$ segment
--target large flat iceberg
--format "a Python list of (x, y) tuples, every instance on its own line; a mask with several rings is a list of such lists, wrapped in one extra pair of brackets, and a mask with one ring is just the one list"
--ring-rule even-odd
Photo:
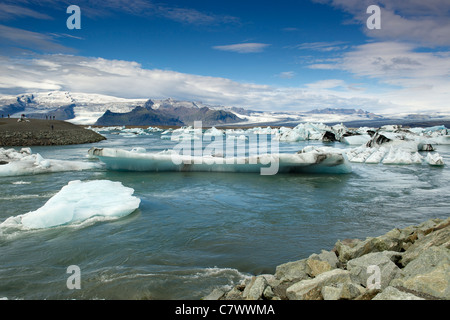
[(107, 180), (97, 180), (84, 182), (77, 180), (70, 182), (51, 198), (40, 208), (22, 215), (11, 217), (0, 224), (0, 229), (9, 228), (40, 229), (76, 223), (80, 223), (92, 218), (97, 218), (101, 220), (105, 220), (116, 219), (130, 214), (138, 208), (141, 200), (133, 195), (134, 189), (128, 187), (124, 187), (120, 182), (115, 182)]
[(82, 161), (71, 161), (66, 160), (44, 159), (39, 153), (33, 154), (30, 148), (23, 148), (19, 151), (12, 148), (8, 149), (0, 148), (0, 177), (13, 176), (30, 175), (53, 172), (76, 171), (95, 169), (101, 168), (101, 164), (92, 162)]
[(291, 154), (283, 153), (242, 156), (225, 157), (222, 155), (181, 155), (172, 150), (157, 152), (146, 152), (141, 148), (136, 148), (130, 151), (113, 148), (97, 148), (93, 147), (88, 152), (90, 156), (99, 158), (106, 166), (109, 170), (136, 171), (191, 171), (214, 172), (259, 172), (264, 175), (270, 175), (278, 173), (292, 173), (305, 172), (328, 173), (349, 173), (352, 169), (341, 150), (330, 148), (307, 148), (297, 153)]

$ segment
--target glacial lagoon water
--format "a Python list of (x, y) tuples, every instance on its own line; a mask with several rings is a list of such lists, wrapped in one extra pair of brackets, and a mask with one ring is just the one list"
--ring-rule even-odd
[[(433, 218), (448, 218), (450, 211), (450, 173), (447, 165), (450, 161), (450, 145), (437, 145), (437, 150), (447, 164), (442, 167), (434, 167), (424, 163), (420, 165), (375, 165), (352, 163), (352, 174), (281, 174), (264, 176), (252, 173), (171, 172), (125, 172), (100, 169), (0, 178), (0, 223), (11, 217), (37, 210), (70, 181), (108, 180), (121, 182), (125, 186), (134, 189), (134, 195), (141, 200), (138, 210), (129, 215), (113, 221), (101, 221), (33, 230), (0, 231), (0, 298), (15, 299), (199, 299), (218, 287), (230, 287), (248, 276), (274, 272), (277, 265), (304, 258), (323, 249), (331, 250), (338, 239), (378, 236), (396, 227), (401, 228)], [(176, 142), (161, 138), (160, 132), (144, 136), (123, 136), (106, 133), (108, 140), (91, 145), (47, 147), (33, 147), (32, 151), (48, 159), (87, 161), (87, 152), (92, 146), (129, 149), (140, 146), (152, 152), (173, 148)], [(295, 152), (309, 145), (322, 146), (320, 141), (303, 141), (292, 143), (280, 143), (280, 152)], [(81, 289), (69, 289), (67, 268), (73, 264), (80, 268)], [(340, 148), (350, 148), (347, 144), (334, 143), (325, 145)]]

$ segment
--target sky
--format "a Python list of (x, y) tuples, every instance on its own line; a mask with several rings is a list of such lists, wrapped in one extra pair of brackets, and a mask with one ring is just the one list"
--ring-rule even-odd
[[(281, 111), (304, 111), (320, 108), (354, 108), (382, 114), (450, 112), (450, 0), (279, 0), (275, 1), (225, 0), (154, 1), (150, 0), (63, 1), (47, 0), (0, 0), (0, 94), (10, 95), (55, 90), (103, 94), (126, 98), (176, 99), (202, 102), (207, 104), (241, 107), (254, 110)], [(80, 7), (79, 19), (72, 20), (74, 11), (66, 11), (71, 4)], [(379, 17), (367, 10), (372, 4), (381, 9)], [(368, 21), (379, 21), (379, 29), (369, 29)], [(80, 29), (69, 29), (67, 21), (79, 23)]]

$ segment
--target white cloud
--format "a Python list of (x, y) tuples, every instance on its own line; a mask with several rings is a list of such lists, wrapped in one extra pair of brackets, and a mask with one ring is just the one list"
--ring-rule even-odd
[(290, 79), (294, 77), (295, 76), (295, 72), (291, 71), (285, 71), (287, 72), (282, 72), (277, 75), (279, 78), (286, 79)]
[(347, 43), (345, 42), (339, 41), (335, 41), (333, 42), (314, 42), (304, 43), (294, 46), (296, 48), (300, 50), (310, 50), (326, 52), (337, 51), (345, 49), (349, 46), (343, 44)]
[(209, 104), (234, 106), (257, 110), (267, 110), (274, 111), (291, 110), (302, 111), (325, 107), (359, 108), (375, 112), (393, 108), (394, 104), (388, 99), (371, 95), (361, 91), (347, 90), (344, 82), (338, 79), (334, 80), (319, 81), (303, 88), (291, 87), (278, 88), (270, 86), (247, 83), (241, 83), (224, 78), (201, 76), (157, 69), (145, 69), (138, 63), (132, 61), (114, 60), (99, 58), (91, 58), (60, 54), (56, 55), (35, 55), (32, 59), (0, 57), (0, 93), (11, 94), (47, 90), (59, 90), (103, 94), (126, 98), (151, 98), (160, 99), (170, 97), (181, 100), (202, 101)]
[[(344, 23), (353, 23), (361, 25), (363, 32), (369, 36), (384, 41), (404, 41), (416, 43), (418, 45), (434, 47), (435, 46), (446, 46), (450, 45), (450, 18), (450, 1), (446, 0), (410, 0), (406, 1), (402, 0), (380, 0), (376, 1), (370, 0), (312, 0), (324, 4), (328, 4), (347, 12), (352, 15), (352, 20)], [(367, 6), (374, 4), (379, 5), (381, 9), (381, 29), (369, 30), (366, 26), (366, 22), (370, 15), (366, 13)]]
[(70, 48), (64, 46), (58, 43), (54, 40), (53, 36), (35, 32), (25, 30), (18, 28), (11, 27), (0, 24), (0, 41), (11, 46), (36, 50), (40, 50), (44, 52), (73, 52), (74, 50)]
[(345, 81), (337, 79), (328, 79), (326, 80), (322, 80), (312, 83), (307, 84), (306, 86), (309, 88), (314, 89), (319, 89), (317, 90), (324, 89), (331, 89), (341, 87), (347, 86), (346, 85)]
[(262, 52), (266, 47), (270, 46), (270, 44), (260, 43), (242, 43), (238, 44), (224, 45), (218, 46), (214, 46), (213, 49), (224, 51), (227, 51), (241, 53), (251, 53)]
[(33, 18), (38, 19), (51, 20), (52, 18), (46, 14), (37, 11), (21, 6), (13, 4), (0, 3), (0, 20), (4, 21), (17, 18)]
[[(182, 7), (161, 1), (143, 0), (105, 0), (101, 1), (79, 0), (75, 2), (81, 9), (83, 15), (94, 19), (117, 14), (117, 13), (143, 17), (162, 17), (185, 24), (204, 25), (231, 24), (239, 23), (239, 18), (231, 16), (199, 11), (194, 8), (186, 7)], [(11, 19), (17, 17), (31, 17), (41, 19), (50, 19), (52, 18), (40, 12), (28, 9), (24, 7), (29, 5), (30, 0), (3, 0), (4, 4), (0, 4), (0, 20)], [(34, 6), (42, 8), (42, 11), (49, 7), (56, 8), (58, 7), (67, 8), (72, 2), (68, 0), (41, 0), (39, 1), (33, 1)]]
[(417, 51), (414, 45), (410, 44), (394, 42), (378, 42), (356, 46), (350, 51), (343, 54), (341, 58), (331, 63), (321, 64), (312, 64), (308, 67), (314, 69), (333, 70), (342, 70), (350, 73), (353, 77), (377, 82), (378, 86), (376, 94), (386, 100), (413, 110), (425, 111), (430, 110), (436, 110), (447, 111), (450, 98), (450, 76), (450, 51), (438, 52), (421, 50)]

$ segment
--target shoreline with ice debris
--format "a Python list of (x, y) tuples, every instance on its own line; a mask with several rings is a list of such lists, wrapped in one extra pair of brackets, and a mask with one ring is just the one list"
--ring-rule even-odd
[(419, 224), (401, 229), (395, 228), (383, 235), (376, 237), (369, 237), (364, 240), (354, 239), (338, 240), (331, 251), (322, 250), (320, 254), (313, 254), (306, 258), (277, 266), (274, 274), (256, 275), (236, 285), (230, 291), (217, 288), (202, 300), (450, 300), (450, 217), (445, 220), (439, 219), (432, 219)]
[(90, 143), (98, 142), (107, 139), (98, 133), (80, 126), (65, 121), (55, 120), (24, 119), (8, 118), (2, 118), (0, 121), (0, 147), (11, 146), (38, 146), (61, 145), (66, 145)]

